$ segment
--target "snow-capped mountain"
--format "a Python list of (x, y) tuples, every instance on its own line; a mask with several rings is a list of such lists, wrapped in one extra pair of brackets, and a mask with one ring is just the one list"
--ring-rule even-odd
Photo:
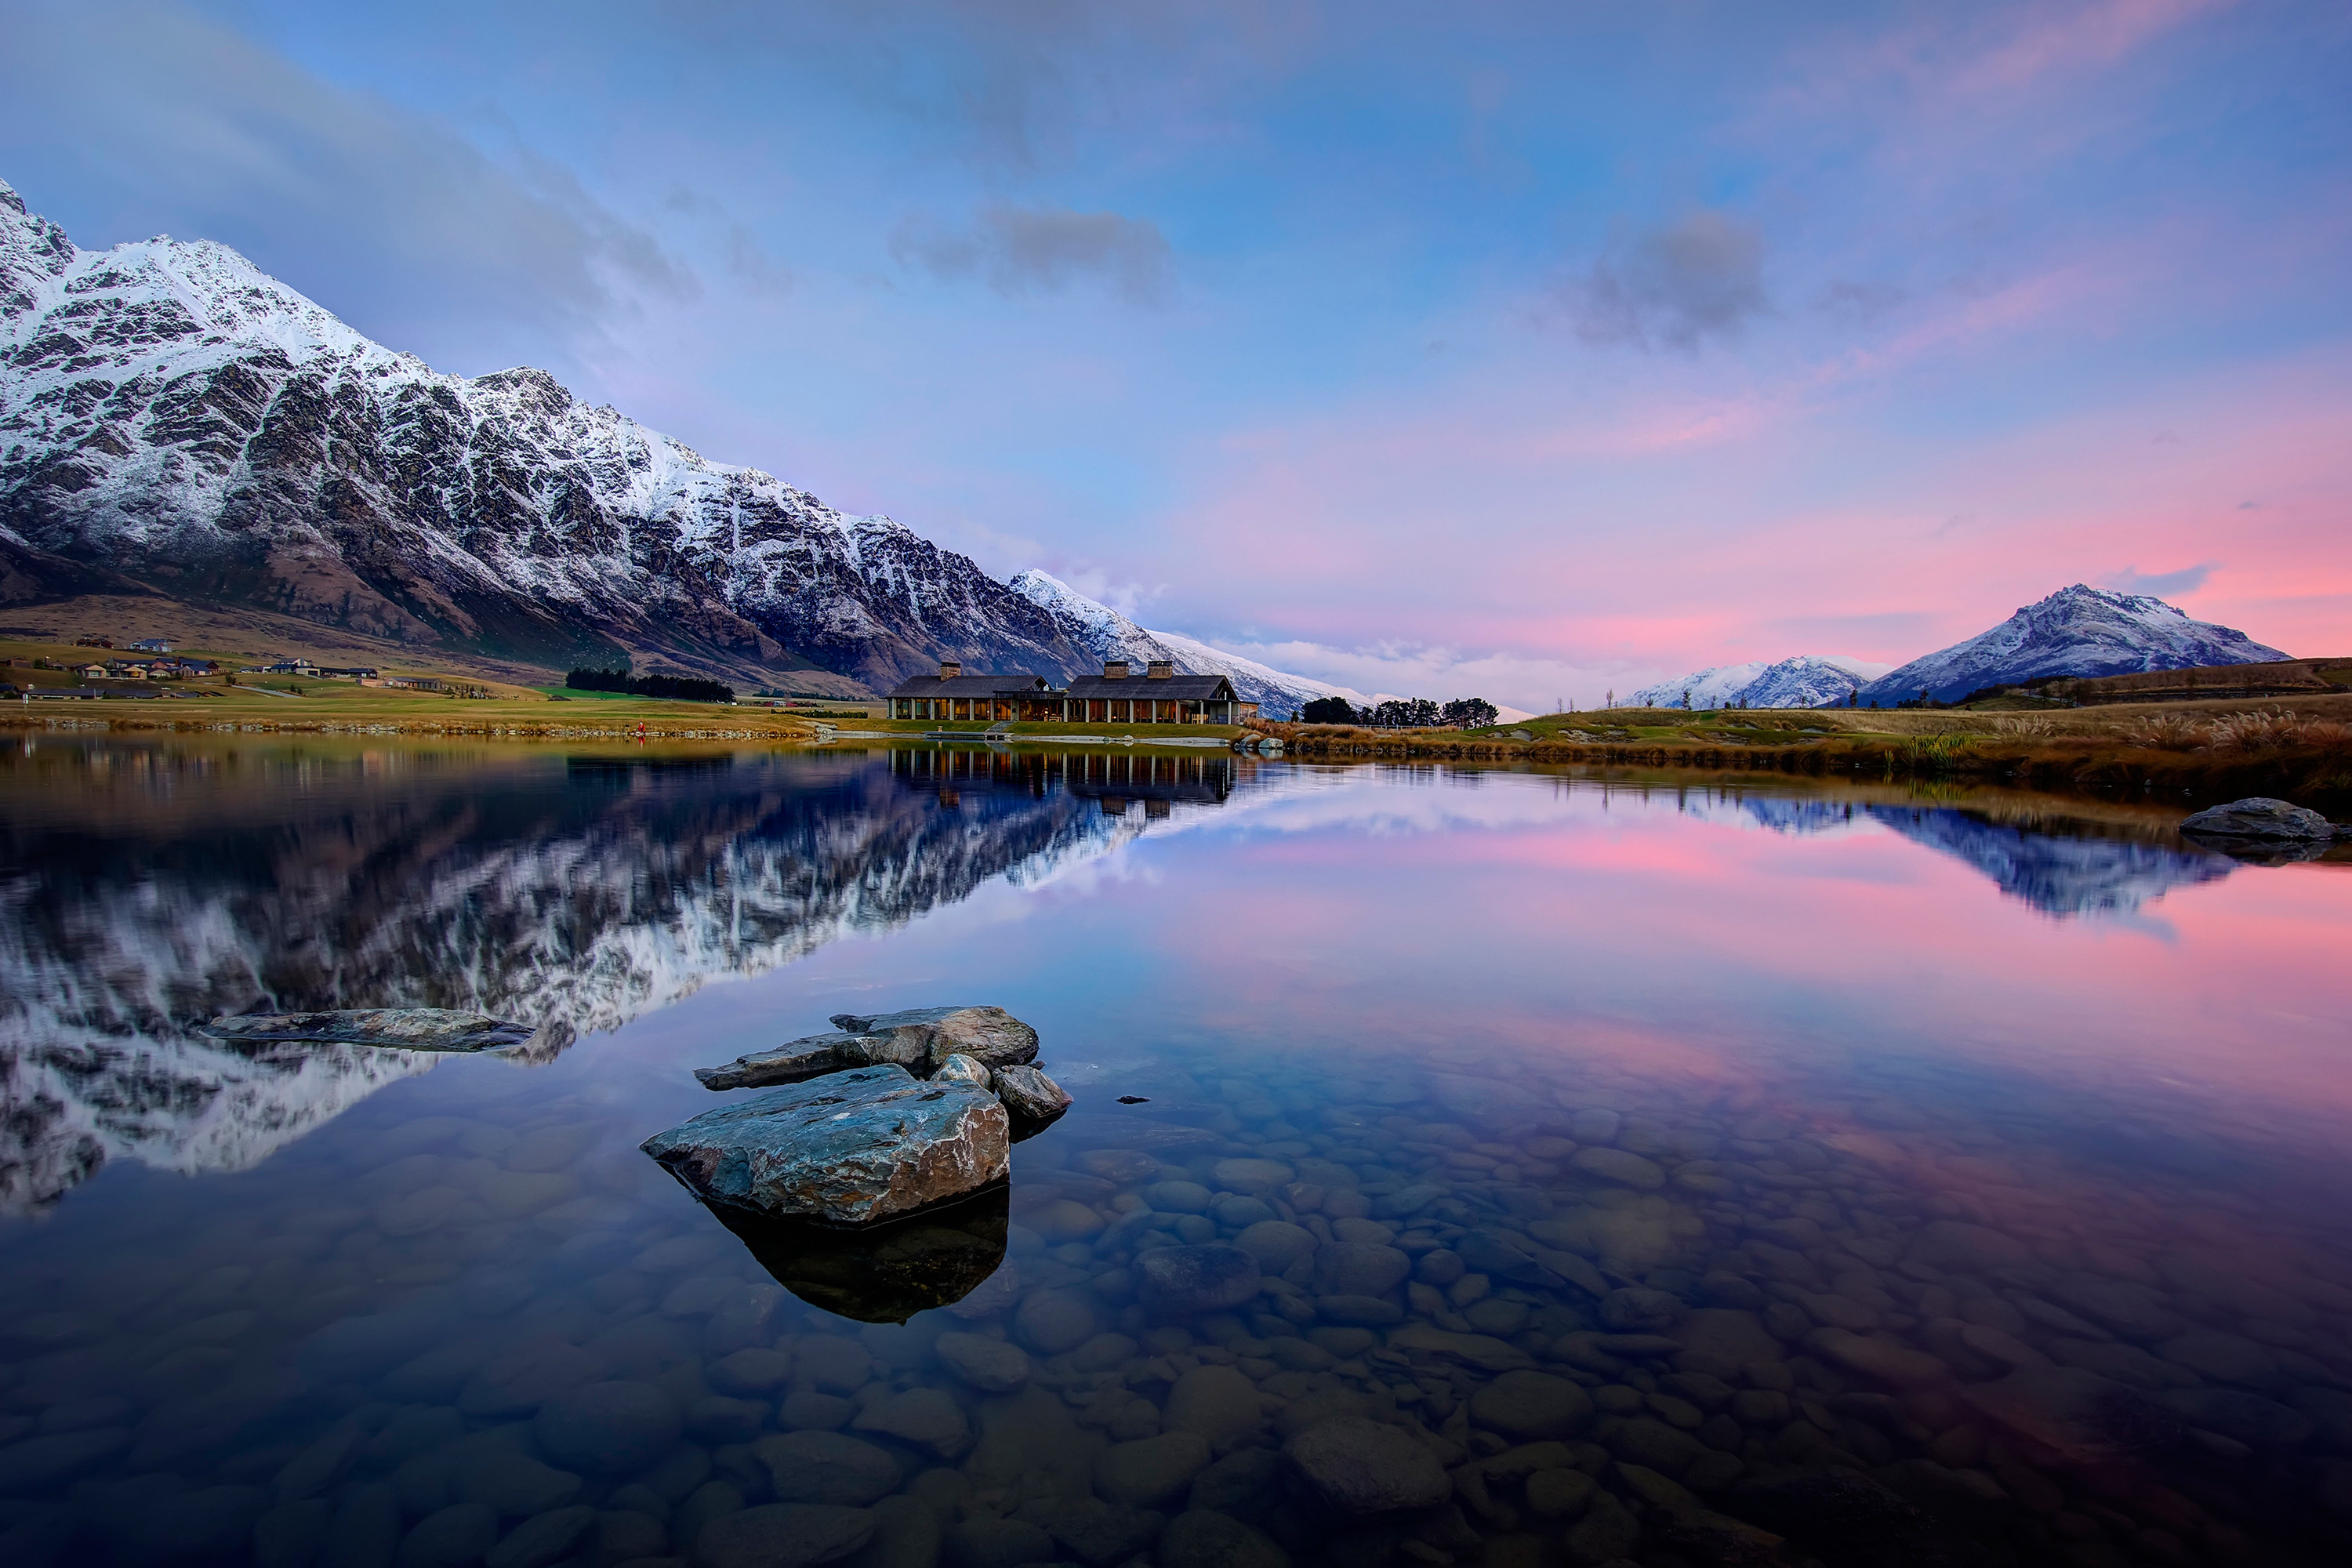
[(1857, 688), (1889, 670), (1888, 665), (1837, 656), (1801, 655), (1773, 662), (1757, 661), (1698, 670), (1680, 679), (1661, 682), (1632, 694), (1633, 706), (1711, 710), (1738, 704), (1750, 708), (1813, 708), (1843, 703)]
[(2142, 671), (2283, 660), (2290, 656), (2255, 642), (2234, 629), (2190, 619), (2182, 611), (2152, 596), (2127, 595), (2075, 584), (2018, 610), (2010, 619), (1982, 634), (1897, 668), (1861, 689), (1860, 702), (1887, 707), (1919, 697), (1923, 689), (1937, 700), (1952, 701), (1983, 688), (2021, 683), (2042, 677), (2094, 677)]
[(1008, 585), (1049, 615), (1065, 638), (1097, 660), (1125, 659), (1139, 665), (1157, 659), (1172, 660), (1182, 674), (1223, 674), (1244, 700), (1256, 701), (1268, 718), (1287, 719), (1291, 710), (1320, 697), (1339, 696), (1360, 704), (1369, 700), (1353, 689), (1277, 670), (1176, 633), (1149, 630), (1043, 571), (1030, 569), (1013, 576)]
[(256, 607), (404, 643), (551, 666), (618, 662), (632, 653), (753, 680), (814, 668), (884, 687), (947, 656), (984, 667), (1073, 675), (1088, 664), (1034, 603), (886, 517), (849, 517), (760, 470), (718, 463), (606, 407), (586, 407), (546, 373), (524, 367), (467, 379), (373, 342), (223, 245), (159, 238), (84, 252), (0, 182), (0, 604), (27, 604), (92, 593), (156, 593), (192, 602)]

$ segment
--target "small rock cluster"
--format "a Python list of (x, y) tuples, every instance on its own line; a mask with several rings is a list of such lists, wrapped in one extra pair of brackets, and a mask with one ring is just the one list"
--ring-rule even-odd
[(1005, 1180), (1010, 1142), (1061, 1116), (1072, 1100), (1034, 1063), (1036, 1031), (996, 1006), (950, 1006), (833, 1017), (835, 1031), (798, 1039), (695, 1075), (714, 1090), (781, 1084), (773, 1092), (695, 1117), (645, 1142), (643, 1150), (704, 1201), (773, 1216), (842, 1226), (863, 1226), (914, 1214)]

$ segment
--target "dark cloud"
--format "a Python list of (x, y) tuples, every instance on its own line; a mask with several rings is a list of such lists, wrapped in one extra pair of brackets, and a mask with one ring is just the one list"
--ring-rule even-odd
[(1721, 210), (1697, 209), (1615, 247), (1594, 265), (1589, 277), (1569, 289), (1578, 333), (1589, 342), (1695, 350), (1707, 338), (1735, 338), (1748, 320), (1769, 310), (1761, 283), (1762, 237), (1758, 227)]
[(2142, 574), (2131, 566), (2102, 578), (2097, 585), (2113, 591), (2161, 597), (2168, 595), (2193, 593), (2202, 586), (2218, 563), (2207, 563), (2166, 573)]
[(983, 209), (968, 226), (952, 229), (921, 218), (903, 224), (893, 239), (893, 252), (903, 264), (919, 267), (943, 280), (977, 277), (1005, 296), (1060, 292), (1081, 281), (1097, 281), (1134, 305), (1151, 306), (1164, 303), (1173, 289), (1172, 251), (1156, 224), (1110, 212), (1083, 213), (1063, 208), (1030, 208), (997, 204)]
[(159, 232), (226, 242), (372, 336), (448, 369), (475, 373), (524, 361), (559, 363), (593, 341), (636, 296), (691, 297), (698, 285), (650, 231), (609, 211), (563, 166), (514, 149), (494, 161), (452, 127), (336, 86), (181, 6), (94, 5), (23, 7), (11, 17), (0, 59), (0, 144), (8, 148), (6, 174), (35, 209), (63, 222), (79, 244), (100, 247)]

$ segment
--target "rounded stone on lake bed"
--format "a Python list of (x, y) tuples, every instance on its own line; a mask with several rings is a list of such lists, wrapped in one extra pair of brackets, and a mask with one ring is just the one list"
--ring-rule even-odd
[(791, 1381), (794, 1357), (789, 1351), (754, 1346), (730, 1353), (710, 1365), (709, 1374), (709, 1383), (721, 1392), (740, 1396), (772, 1392)]
[(1221, 1159), (1213, 1165), (1211, 1173), (1221, 1185), (1231, 1191), (1254, 1194), (1269, 1191), (1295, 1179), (1297, 1173), (1293, 1166), (1276, 1160), (1247, 1157)]
[(1311, 1426), (1290, 1436), (1284, 1445), (1285, 1457), (1313, 1492), (1333, 1509), (1348, 1514), (1368, 1515), (1434, 1506), (1452, 1495), (1452, 1484), (1435, 1452), (1402, 1429), (1366, 1419), (1345, 1419)]
[(1095, 1458), (1093, 1469), (1096, 1491), (1107, 1500), (1130, 1507), (1160, 1507), (1181, 1496), (1213, 1457), (1210, 1442), (1197, 1432), (1179, 1431), (1110, 1446)]
[(1262, 1532), (1223, 1512), (1197, 1508), (1180, 1514), (1164, 1528), (1157, 1543), (1157, 1560), (1161, 1568), (1289, 1568), (1290, 1559), (1283, 1550)]
[(1179, 1375), (1167, 1398), (1162, 1424), (1170, 1430), (1196, 1432), (1219, 1449), (1256, 1428), (1262, 1415), (1256, 1385), (1240, 1371), (1229, 1366), (1208, 1365), (1192, 1368)]
[(393, 1568), (466, 1568), (479, 1562), (499, 1538), (497, 1511), (481, 1503), (458, 1503), (438, 1510), (417, 1522), (401, 1541)]
[(516, 1526), (483, 1557), (484, 1568), (545, 1568), (571, 1555), (575, 1546), (594, 1531), (598, 1511), (591, 1506), (577, 1505), (536, 1515)]
[(803, 1431), (764, 1437), (751, 1446), (753, 1457), (769, 1470), (775, 1496), (782, 1501), (864, 1507), (897, 1489), (904, 1475), (898, 1461), (877, 1445), (835, 1433)]
[(1278, 1275), (1303, 1258), (1311, 1256), (1320, 1244), (1313, 1233), (1300, 1226), (1277, 1219), (1266, 1219), (1246, 1226), (1234, 1239), (1234, 1245), (1255, 1258), (1261, 1270)]
[(941, 1333), (933, 1347), (943, 1367), (968, 1385), (983, 1393), (1010, 1393), (1023, 1386), (1031, 1378), (1031, 1358), (1017, 1345), (987, 1336), (962, 1332)]
[(1021, 1221), (1049, 1243), (1078, 1241), (1096, 1236), (1105, 1228), (1105, 1222), (1092, 1207), (1070, 1198), (1057, 1198), (1021, 1210)]
[(1207, 1210), (1214, 1195), (1207, 1186), (1187, 1180), (1169, 1180), (1153, 1183), (1143, 1189), (1142, 1196), (1151, 1208), (1164, 1214), (1202, 1214)]
[(1641, 1191), (1654, 1191), (1665, 1185), (1665, 1173), (1662, 1167), (1646, 1157), (1619, 1149), (1597, 1146), (1581, 1149), (1568, 1162), (1572, 1168), (1596, 1177)]
[(615, 1381), (587, 1384), (548, 1400), (533, 1421), (532, 1431), (542, 1451), (557, 1464), (589, 1473), (617, 1474), (645, 1468), (675, 1446), (681, 1433), (682, 1418), (678, 1406), (666, 1391), (649, 1383)]
[(882, 1435), (951, 1459), (970, 1447), (971, 1438), (970, 1425), (961, 1409), (945, 1390), (934, 1387), (916, 1387), (887, 1395), (868, 1405), (851, 1423), (854, 1430)]
[(1171, 1316), (1220, 1310), (1240, 1305), (1256, 1296), (1261, 1287), (1261, 1273), (1257, 1260), (1247, 1250), (1231, 1244), (1211, 1244), (1153, 1248), (1139, 1254), (1133, 1268), (1139, 1301), (1149, 1310)]
[(845, 1558), (863, 1548), (874, 1535), (877, 1521), (873, 1510), (825, 1504), (782, 1503), (738, 1510), (715, 1518), (702, 1528), (694, 1544), (694, 1568), (811, 1568)]
[(1014, 1317), (1014, 1326), (1021, 1338), (1040, 1352), (1052, 1356), (1073, 1349), (1092, 1337), (1097, 1326), (1094, 1309), (1076, 1292), (1057, 1289), (1034, 1291), (1023, 1301)]
[(1517, 1370), (1504, 1373), (1471, 1394), (1470, 1413), (1473, 1423), (1518, 1441), (1565, 1437), (1582, 1428), (1593, 1414), (1593, 1400), (1580, 1384), (1563, 1376), (1529, 1370)]
[(1593, 1478), (1578, 1470), (1568, 1468), (1549, 1468), (1532, 1473), (1527, 1479), (1525, 1493), (1529, 1510), (1545, 1518), (1569, 1518), (1580, 1514), (1591, 1503), (1598, 1489)]

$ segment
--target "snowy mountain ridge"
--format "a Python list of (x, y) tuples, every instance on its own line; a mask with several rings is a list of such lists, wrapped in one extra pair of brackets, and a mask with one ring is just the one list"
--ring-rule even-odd
[(1318, 698), (1339, 696), (1360, 704), (1370, 700), (1355, 690), (1276, 669), (1178, 633), (1149, 630), (1042, 570), (1029, 569), (1014, 575), (1007, 585), (1049, 614), (1066, 638), (1098, 660), (1125, 659), (1139, 665), (1154, 660), (1173, 660), (1181, 673), (1225, 675), (1244, 700), (1257, 702), (1267, 718), (1287, 719), (1291, 710)]
[(1850, 698), (1860, 706), (1891, 707), (1927, 693), (1938, 701), (1952, 701), (1988, 687), (2018, 684), (2047, 677), (2082, 677), (2286, 659), (2288, 656), (2230, 628), (2199, 621), (2162, 600), (2077, 584), (2021, 608), (2000, 626), (1897, 668), (1842, 657), (1811, 655), (1707, 668), (1644, 688), (1629, 699), (1636, 706), (1680, 708), (1714, 709), (1737, 703), (1754, 708), (1803, 708), (1843, 705)]
[(2124, 594), (2077, 584), (2017, 610), (2011, 618), (1983, 633), (1901, 666), (1862, 689), (1860, 704), (1887, 706), (1918, 698), (1923, 690), (1937, 701), (1953, 701), (1979, 689), (2048, 677), (2091, 677), (2154, 670), (2283, 660), (2290, 656), (2253, 641), (2237, 630), (2191, 619), (2183, 611), (2152, 596)]
[(739, 678), (820, 669), (885, 687), (944, 658), (1070, 675), (1087, 664), (1034, 604), (887, 517), (846, 515), (758, 469), (717, 463), (609, 408), (583, 405), (546, 372), (524, 367), (467, 379), (375, 343), (224, 245), (161, 237), (85, 252), (0, 181), (0, 604), (42, 603), (89, 593), (140, 594), (260, 608), (394, 641), (551, 665), (651, 657)]
[(1661, 682), (1634, 692), (1630, 700), (1633, 706), (1715, 710), (1737, 705), (1751, 708), (1811, 708), (1843, 702), (1853, 690), (1892, 668), (1888, 665), (1839, 656), (1801, 655), (1776, 661), (1754, 661), (1698, 670), (1679, 679)]

